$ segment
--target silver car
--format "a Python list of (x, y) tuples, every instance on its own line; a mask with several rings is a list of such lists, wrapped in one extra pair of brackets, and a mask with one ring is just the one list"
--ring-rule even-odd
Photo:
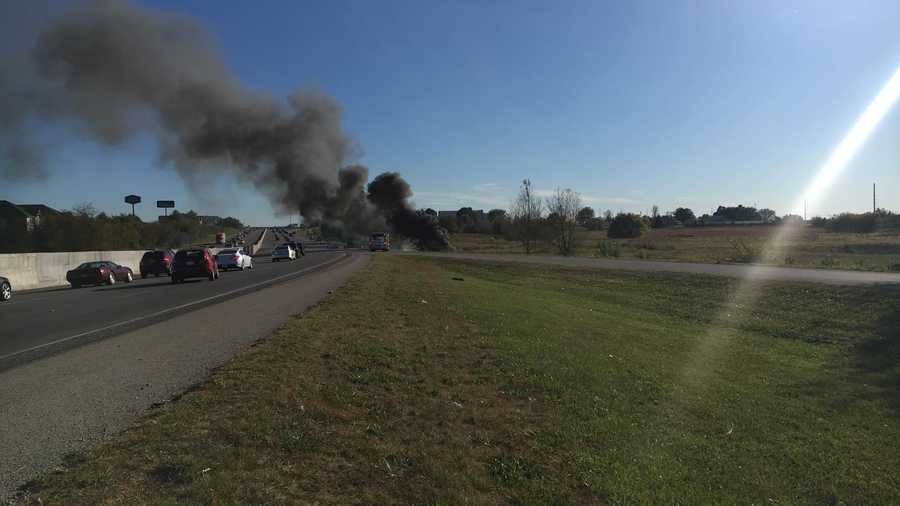
[(252, 257), (245, 252), (243, 248), (233, 248), (219, 251), (216, 256), (216, 261), (219, 270), (240, 269), (240, 270), (251, 269), (253, 268)]
[(273, 262), (278, 262), (282, 260), (286, 260), (291, 261), (295, 260), (297, 256), (296, 250), (288, 244), (284, 244), (274, 249), (271, 256)]

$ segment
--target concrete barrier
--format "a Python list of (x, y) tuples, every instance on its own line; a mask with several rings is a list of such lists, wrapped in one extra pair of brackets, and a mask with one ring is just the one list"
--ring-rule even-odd
[(85, 262), (101, 260), (112, 261), (118, 264), (130, 267), (135, 273), (139, 273), (139, 262), (145, 250), (138, 251), (100, 251), (78, 252), (38, 253), (8, 254), (0, 254), (0, 275), (9, 278), (15, 290), (22, 290), (58, 286), (67, 284), (65, 277), (67, 271), (72, 269)]
[(250, 245), (247, 253), (251, 256), (256, 255), (258, 251), (260, 251), (263, 245), (265, 237), (268, 231), (268, 228), (263, 228), (258, 240)]

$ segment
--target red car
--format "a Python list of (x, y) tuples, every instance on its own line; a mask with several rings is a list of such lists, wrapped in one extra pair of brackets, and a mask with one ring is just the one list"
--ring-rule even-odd
[(174, 259), (174, 252), (167, 250), (158, 250), (154, 251), (149, 251), (145, 252), (140, 262), (139, 268), (141, 277), (146, 278), (153, 274), (158, 278), (161, 274), (170, 276), (172, 271), (172, 263)]
[(133, 281), (133, 271), (128, 267), (119, 265), (114, 262), (108, 261), (95, 261), (81, 264), (76, 268), (67, 272), (66, 278), (73, 288), (78, 288), (84, 285), (100, 285), (105, 284), (110, 285), (114, 284), (118, 281), (123, 281), (129, 283)]
[(171, 279), (173, 284), (181, 282), (188, 278), (206, 277), (211, 281), (218, 279), (219, 275), (218, 267), (214, 258), (207, 248), (192, 248), (178, 251), (175, 255), (173, 263), (173, 268)]

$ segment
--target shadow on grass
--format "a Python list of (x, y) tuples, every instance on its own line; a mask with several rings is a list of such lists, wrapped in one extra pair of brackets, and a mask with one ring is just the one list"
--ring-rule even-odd
[(877, 325), (878, 337), (862, 343), (856, 347), (859, 368), (865, 372), (877, 376), (877, 384), (883, 389), (896, 416), (900, 418), (900, 301), (896, 300), (897, 293), (885, 291), (885, 296), (893, 298), (896, 302), (892, 303), (888, 311), (879, 318)]

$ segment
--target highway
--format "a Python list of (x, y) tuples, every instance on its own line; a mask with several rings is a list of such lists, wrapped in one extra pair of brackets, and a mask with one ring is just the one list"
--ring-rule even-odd
[[(24, 356), (0, 369), (0, 479), (0, 504), (24, 481), (58, 467), (62, 455), (91, 447), (123, 430), (152, 406), (168, 401), (209, 376), (210, 372), (256, 341), (270, 335), (291, 318), (338, 290), (352, 275), (367, 264), (369, 254), (323, 251), (308, 254), (295, 262), (270, 263), (268, 257), (257, 257), (254, 271), (223, 273), (218, 282), (203, 280), (172, 286), (167, 278), (140, 280), (133, 284), (75, 290), (65, 288), (17, 294), (11, 303), (0, 305), (1, 346), (14, 351), (85, 333), (62, 348)], [(99, 332), (102, 327), (135, 319), (139, 320)]]
[(343, 251), (327, 251), (318, 250), (291, 262), (272, 263), (268, 257), (255, 256), (253, 270), (222, 272), (219, 280), (192, 279), (174, 286), (168, 277), (138, 279), (129, 284), (120, 282), (115, 285), (76, 289), (61, 287), (31, 292), (20, 292), (10, 301), (0, 305), (0, 327), (3, 331), (4, 339), (0, 340), (0, 369), (21, 363), (49, 353), (154, 323), (201, 305), (234, 299), (234, 308), (240, 307), (238, 295), (336, 261), (345, 256)]

